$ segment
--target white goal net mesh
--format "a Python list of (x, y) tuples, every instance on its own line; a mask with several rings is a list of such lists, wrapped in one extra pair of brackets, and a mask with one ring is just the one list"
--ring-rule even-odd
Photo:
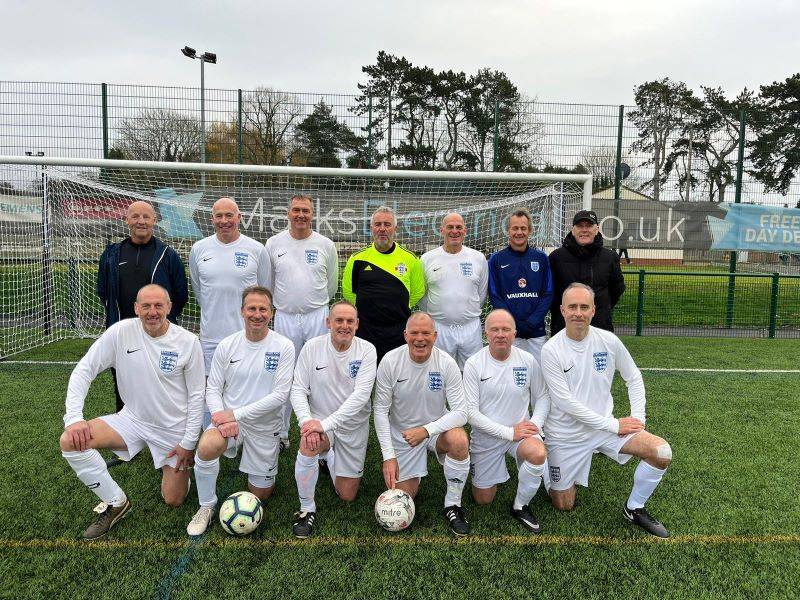
[[(299, 192), (314, 199), (314, 229), (335, 241), (342, 266), (351, 253), (371, 243), (368, 219), (377, 207), (391, 206), (398, 216), (397, 242), (419, 255), (441, 244), (439, 228), (442, 217), (453, 210), (463, 215), (468, 230), (465, 244), (489, 255), (507, 244), (506, 228), (509, 213), (520, 206), (529, 209), (533, 218), (532, 245), (541, 248), (557, 247), (570, 227), (569, 219), (584, 204), (583, 183), (570, 175), (542, 180), (535, 176), (439, 173), (379, 172), (253, 167), (236, 170), (187, 170), (179, 165), (169, 168), (118, 166), (125, 161), (91, 161), (93, 166), (14, 164), (0, 160), (0, 274), (0, 358), (59, 339), (99, 335), (104, 325), (104, 312), (96, 292), (98, 259), (108, 243), (120, 241), (129, 234), (124, 218), (128, 204), (138, 199), (154, 205), (158, 219), (155, 235), (178, 251), (187, 266), (191, 244), (214, 233), (210, 213), (211, 205), (222, 196), (234, 197), (241, 209), (241, 232), (261, 242), (287, 228), (287, 208), (290, 198)], [(179, 324), (197, 332), (200, 312), (191, 293)]]

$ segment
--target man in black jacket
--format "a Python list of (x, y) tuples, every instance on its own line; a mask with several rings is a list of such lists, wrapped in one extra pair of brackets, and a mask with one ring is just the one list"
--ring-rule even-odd
[(551, 337), (566, 326), (560, 311), (562, 294), (569, 285), (576, 282), (585, 284), (591, 287), (595, 293), (596, 313), (590, 325), (613, 332), (612, 310), (625, 290), (624, 278), (621, 271), (619, 258), (615, 252), (604, 247), (596, 213), (590, 210), (582, 210), (575, 213), (572, 230), (565, 238), (562, 247), (555, 250), (549, 255), (549, 259), (553, 281), (553, 294), (551, 308)]
[[(126, 222), (131, 234), (120, 242), (109, 244), (100, 258), (98, 271), (97, 292), (106, 312), (106, 328), (123, 319), (135, 317), (134, 304), (139, 290), (146, 285), (154, 283), (166, 289), (170, 296), (172, 306), (168, 318), (172, 323), (176, 321), (188, 299), (188, 284), (184, 265), (177, 252), (153, 235), (156, 217), (153, 207), (146, 202), (136, 201), (129, 206), (126, 216)], [(115, 387), (117, 413), (122, 409), (123, 404), (116, 385), (116, 372), (112, 369)]]

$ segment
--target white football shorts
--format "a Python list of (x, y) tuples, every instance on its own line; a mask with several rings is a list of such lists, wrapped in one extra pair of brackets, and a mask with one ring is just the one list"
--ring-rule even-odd
[(274, 330), (292, 341), (295, 347), (296, 356), (298, 356), (304, 344), (311, 339), (328, 332), (325, 321), (329, 313), (329, 306), (323, 306), (306, 313), (289, 313), (277, 310), (274, 319)]
[[(524, 440), (514, 442), (473, 431), (470, 443), (470, 449), (472, 484), (475, 488), (486, 489), (505, 482), (510, 478), (506, 462), (506, 455), (511, 456), (516, 462), (518, 470), (524, 461), (517, 456), (517, 452), (520, 445)], [(536, 439), (542, 440), (541, 435), (535, 435)]]
[(604, 431), (596, 431), (592, 436), (585, 440), (578, 442), (560, 441), (547, 436), (545, 442), (548, 458), (548, 468), (545, 472), (545, 483), (549, 483), (549, 488), (558, 491), (563, 491), (569, 489), (575, 484), (587, 487), (593, 454), (597, 452), (602, 453), (620, 464), (626, 464), (632, 456), (621, 452), (622, 448), (636, 433), (623, 436)]
[(463, 371), (465, 361), (471, 356), (483, 348), (483, 343), (480, 319), (475, 319), (464, 324), (449, 324), (442, 322), (436, 322), (437, 336), (435, 345), (446, 352), (457, 361), (459, 368)]
[(363, 474), (370, 427), (368, 419), (359, 427), (352, 429), (339, 429), (325, 432), (330, 442), (335, 454), (333, 477), (361, 478)]
[(137, 455), (146, 445), (151, 453), (155, 469), (158, 469), (166, 465), (174, 468), (177, 462), (177, 456), (167, 457), (170, 452), (177, 446), (183, 437), (184, 432), (156, 426), (142, 422), (131, 413), (126, 406), (119, 412), (99, 417), (121, 436), (127, 448), (126, 450), (114, 450), (115, 454), (127, 462)]
[[(240, 448), (243, 449), (239, 467), (240, 471), (256, 478), (260, 478), (262, 482), (258, 483), (255, 478), (250, 481), (257, 487), (268, 488), (273, 486), (277, 474), (280, 436), (278, 431), (268, 432), (238, 421), (239, 429), (239, 435), (235, 438), (227, 438), (227, 448), (223, 455), (228, 458), (235, 458)], [(214, 428), (213, 424), (206, 429)]]
[(402, 437), (402, 432), (396, 430), (390, 427), (392, 442), (395, 451), (399, 469), (399, 474), (398, 481), (405, 481), (411, 479), (425, 477), (428, 473), (427, 464), (428, 452), (434, 453), (439, 463), (443, 465), (446, 456), (445, 452), (441, 454), (436, 451), (436, 446), (439, 436), (438, 434), (429, 438), (424, 442), (415, 447), (411, 447)]

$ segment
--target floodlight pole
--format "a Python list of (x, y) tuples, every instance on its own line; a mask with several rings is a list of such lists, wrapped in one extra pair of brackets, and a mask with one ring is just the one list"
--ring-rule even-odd
[[(206, 162), (205, 125), (205, 95), (204, 72), (204, 64), (208, 62), (216, 65), (217, 55), (211, 52), (205, 52), (199, 56), (193, 48), (186, 46), (181, 51), (184, 56), (191, 59), (199, 59), (201, 68), (200, 89), (201, 134), (200, 160), (201, 164)], [(201, 173), (201, 184), (204, 189), (205, 186), (205, 173)]]

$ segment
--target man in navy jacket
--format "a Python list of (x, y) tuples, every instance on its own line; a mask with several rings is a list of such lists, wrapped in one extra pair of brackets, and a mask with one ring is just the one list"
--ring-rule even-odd
[[(167, 318), (172, 322), (176, 321), (188, 299), (188, 284), (184, 265), (176, 251), (153, 236), (153, 232), (156, 221), (155, 212), (151, 205), (142, 201), (135, 201), (127, 208), (126, 221), (131, 235), (120, 242), (109, 244), (100, 258), (97, 285), (97, 292), (106, 312), (106, 328), (123, 319), (136, 317), (133, 306), (139, 289), (150, 283), (158, 284), (168, 291), (173, 306)], [(117, 412), (122, 409), (123, 403), (117, 389), (115, 372), (112, 368), (115, 386)]]
[(514, 344), (531, 353), (539, 362), (541, 350), (546, 338), (544, 319), (550, 307), (553, 291), (549, 261), (546, 254), (528, 245), (528, 239), (532, 230), (530, 213), (524, 209), (517, 209), (510, 215), (508, 228), (509, 246), (493, 254), (489, 260), (489, 295), (492, 306), (496, 309), (504, 309), (510, 312), (515, 320), (517, 335)]

